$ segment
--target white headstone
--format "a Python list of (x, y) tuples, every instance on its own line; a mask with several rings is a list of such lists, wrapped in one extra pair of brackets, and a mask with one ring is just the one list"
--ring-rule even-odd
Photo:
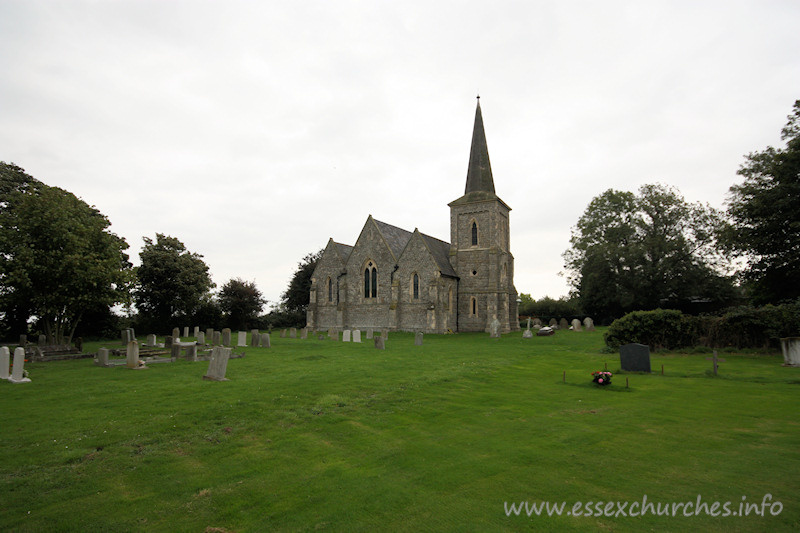
[(7, 346), (2, 346), (0, 349), (0, 379), (8, 380), (10, 376), (9, 372), (10, 364), (10, 352)]
[(97, 357), (95, 361), (96, 365), (105, 367), (109, 365), (109, 350), (106, 348), (100, 348), (97, 353)]
[(247, 346), (246, 341), (246, 332), (242, 331), (239, 331), (237, 335), (238, 335), (237, 344), (238, 347), (243, 347)]
[(14, 350), (13, 366), (12, 373), (9, 381), (13, 383), (25, 383), (32, 381), (28, 378), (24, 377), (25, 348), (19, 347)]
[(352, 331), (352, 342), (357, 343), (361, 343), (361, 331), (357, 329)]
[(342, 341), (345, 342), (350, 342), (351, 338), (351, 331), (349, 330), (344, 330), (343, 333)]
[(189, 337), (189, 328), (188, 326), (184, 326), (183, 331), (183, 337)]
[(789, 337), (780, 339), (784, 361), (784, 365), (789, 366), (800, 366), (800, 337)]
[(226, 348), (217, 346), (213, 348), (207, 374), (203, 376), (203, 380), (222, 381), (226, 381), (229, 380), (225, 377), (227, 365), (231, 352), (231, 348)]
[(571, 321), (571, 329), (574, 331), (582, 331), (582, 324), (580, 320), (576, 318)]

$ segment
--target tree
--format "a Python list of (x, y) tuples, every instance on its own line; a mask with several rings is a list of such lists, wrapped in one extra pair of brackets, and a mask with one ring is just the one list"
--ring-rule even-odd
[(751, 283), (751, 298), (755, 304), (772, 303), (800, 297), (800, 100), (796, 100), (786, 125), (782, 130), (781, 139), (786, 141), (786, 147), (781, 149), (770, 147), (761, 152), (750, 153), (737, 173), (745, 178), (743, 183), (730, 187), (727, 212), (734, 224), (725, 231), (725, 240), (733, 251), (743, 255), (748, 260), (743, 279)]
[(220, 307), (225, 314), (227, 320), (231, 327), (242, 330), (247, 329), (248, 325), (254, 323), (266, 302), (254, 282), (247, 282), (237, 278), (228, 281), (222, 288), (219, 295)]
[(594, 198), (572, 231), (571, 248), (564, 253), (566, 267), (570, 272), (570, 282), (584, 312), (601, 321), (607, 321), (629, 311), (667, 306), (690, 310), (693, 302), (722, 302), (734, 296), (731, 280), (721, 274), (725, 261), (719, 250), (716, 238), (721, 216), (709, 206), (687, 203), (676, 189), (658, 184), (641, 186), (638, 195), (628, 192), (609, 190)]
[(143, 237), (145, 245), (140, 253), (141, 265), (135, 269), (136, 277), (134, 300), (140, 315), (144, 315), (142, 322), (164, 331), (174, 327), (177, 320), (186, 320), (193, 317), (208, 296), (208, 292), (215, 286), (211, 280), (208, 267), (202, 259), (202, 255), (189, 252), (183, 243), (176, 238), (156, 233), (156, 243), (147, 237)]
[(293, 313), (305, 313), (309, 303), (311, 283), (311, 277), (318, 261), (322, 254), (322, 250), (317, 252), (308, 254), (300, 261), (287, 289), (282, 295), (282, 304), (286, 311)]
[(2, 181), (0, 207), (0, 297), (9, 325), (20, 332), (26, 331), (28, 318), (35, 315), (51, 343), (68, 345), (85, 311), (111, 307), (126, 300), (130, 265), (125, 251), (128, 247), (126, 241), (107, 230), (111, 223), (99, 211), (65, 190), (48, 186), (29, 176), (20, 168), (12, 164), (0, 163), (0, 177)]

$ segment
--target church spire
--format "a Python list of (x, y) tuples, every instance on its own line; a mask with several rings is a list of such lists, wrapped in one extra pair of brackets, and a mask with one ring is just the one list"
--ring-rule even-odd
[(478, 97), (469, 162), (466, 184), (465, 194), (482, 191), (494, 194), (495, 190), (489, 158), (480, 105), (480, 95)]

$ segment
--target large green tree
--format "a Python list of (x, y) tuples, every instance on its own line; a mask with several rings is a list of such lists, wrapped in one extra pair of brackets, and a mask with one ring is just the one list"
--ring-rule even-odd
[(308, 254), (298, 263), (298, 266), (286, 290), (282, 295), (282, 307), (287, 311), (291, 313), (305, 313), (309, 303), (311, 283), (311, 277), (318, 261), (322, 254), (322, 250), (317, 252)]
[(780, 137), (786, 141), (786, 147), (779, 149), (769, 147), (762, 151), (749, 154), (737, 173), (745, 178), (743, 183), (731, 186), (728, 202), (728, 213), (733, 222), (726, 233), (726, 241), (734, 251), (741, 253), (747, 260), (747, 267), (744, 272), (745, 279), (750, 282), (750, 297), (757, 304), (800, 298), (800, 100), (797, 100)]
[(134, 300), (140, 316), (140, 322), (164, 332), (178, 325), (177, 321), (191, 319), (207, 298), (210, 290), (215, 286), (211, 280), (208, 267), (199, 254), (189, 252), (181, 241), (176, 238), (157, 233), (155, 242), (147, 237), (143, 238), (145, 244), (139, 255), (141, 263), (135, 270), (136, 278)]
[(690, 310), (694, 301), (720, 302), (733, 297), (732, 281), (720, 273), (725, 261), (715, 239), (721, 218), (719, 213), (708, 206), (688, 203), (676, 189), (658, 184), (641, 186), (638, 194), (610, 189), (593, 199), (572, 231), (571, 248), (564, 253), (566, 267), (570, 273), (569, 280), (584, 312), (602, 321), (617, 317), (629, 311), (667, 306)]
[(112, 306), (126, 301), (130, 264), (124, 251), (129, 247), (124, 240), (109, 231), (110, 221), (96, 209), (65, 190), (48, 186), (29, 176), (20, 168), (12, 164), (0, 163), (0, 293), (0, 300), (11, 333), (25, 332), (29, 317), (36, 316), (50, 343), (68, 344), (85, 311)]
[(265, 300), (254, 282), (249, 282), (236, 278), (228, 281), (222, 288), (219, 294), (219, 300), (220, 306), (231, 328), (242, 330), (255, 323), (262, 310)]

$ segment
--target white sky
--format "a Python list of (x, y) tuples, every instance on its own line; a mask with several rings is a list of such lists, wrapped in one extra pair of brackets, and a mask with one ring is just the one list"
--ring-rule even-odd
[(369, 214), (382, 221), (449, 241), (449, 202), (463, 195), (477, 92), (481, 102), (497, 194), (511, 206), (511, 241), (517, 290), (538, 297), (567, 295), (561, 255), (568, 247), (570, 230), (593, 197), (610, 188), (635, 191), (641, 184), (659, 182), (677, 186), (687, 199), (721, 207), (746, 153), (783, 144), (778, 137), (800, 89), (800, 1), (523, 1), (519, 2), (349, 1), (255, 2), (229, 1), (0, 1), (0, 160), (16, 163), (41, 181), (73, 192), (110, 218), (113, 231), (127, 240), (135, 265), (145, 236), (162, 233), (179, 238), (190, 250), (203, 255), (218, 286), (235, 277), (255, 281), (268, 300), (277, 301), (303, 255), (323, 248), (329, 238), (353, 245)]

